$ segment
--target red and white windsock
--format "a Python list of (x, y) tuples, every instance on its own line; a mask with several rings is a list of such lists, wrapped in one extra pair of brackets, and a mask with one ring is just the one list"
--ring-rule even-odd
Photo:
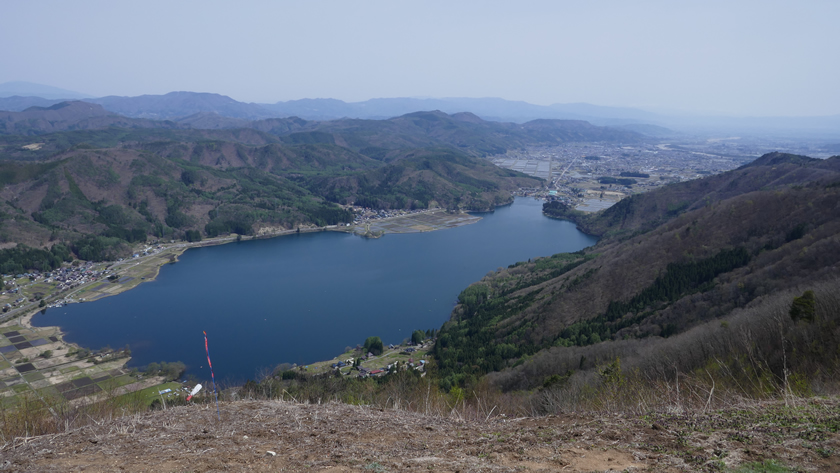
[(197, 384), (192, 390), (189, 395), (186, 399), (188, 401), (203, 388), (201, 384)]

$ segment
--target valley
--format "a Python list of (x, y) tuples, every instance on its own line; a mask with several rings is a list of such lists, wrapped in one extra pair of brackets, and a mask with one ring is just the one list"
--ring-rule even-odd
[(840, 471), (840, 96), (837, 92), (840, 2), (480, 2), (144, 2), (0, 2), (0, 277), (0, 472), (168, 472), (277, 471), (341, 473), (445, 472), (800, 473)]
[[(335, 402), (450, 416), (484, 416), (483, 423), (570, 412), (627, 415), (629, 423), (668, 412), (693, 413), (712, 423), (739, 402), (757, 419), (765, 402), (792, 416), (791, 406), (813, 406), (822, 395), (828, 425), (834, 425), (838, 336), (838, 158), (826, 156), (821, 142), (784, 143), (760, 138), (651, 136), (663, 130), (598, 127), (581, 121), (539, 120), (517, 125), (485, 121), (469, 113), (418, 112), (383, 120), (309, 121), (297, 118), (239, 118), (204, 115), (170, 121), (120, 116), (88, 103), (66, 102), (41, 109), (5, 113), (0, 141), (0, 238), (6, 302), (2, 392), (9, 410), (32, 398), (46, 406), (143, 410), (150, 404), (184, 405), (182, 383), (159, 384), (186, 375), (207, 386), (203, 352), (182, 341), (205, 329), (212, 337), (226, 410), (240, 410), (242, 399), (272, 399), (296, 403)], [(784, 455), (806, 465), (819, 466), (836, 441), (834, 433), (816, 436), (811, 449), (797, 446), (756, 456), (729, 443), (709, 451), (702, 438), (683, 433), (684, 442), (666, 454), (629, 441), (621, 450), (625, 468), (643, 468), (655, 453), (675, 468), (704, 468)], [(375, 334), (394, 347), (359, 364), (364, 353), (352, 348), (330, 361), (343, 346)], [(416, 356), (406, 350), (405, 338), (418, 329), (430, 335)], [(37, 326), (41, 319), (52, 325), (80, 324), (63, 332)], [(506, 221), (525, 205), (533, 215)], [(79, 347), (130, 346), (91, 353)], [(814, 151), (821, 159), (781, 151)], [(40, 414), (47, 432), (51, 407)], [(34, 327), (17, 318), (36, 314)], [(535, 465), (553, 460), (536, 455)]]

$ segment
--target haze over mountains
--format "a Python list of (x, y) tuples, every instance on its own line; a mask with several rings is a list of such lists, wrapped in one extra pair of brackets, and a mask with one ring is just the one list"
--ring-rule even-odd
[(380, 98), (351, 103), (329, 98), (304, 99), (266, 104), (240, 102), (221, 94), (180, 91), (161, 95), (144, 95), (133, 97), (112, 96), (95, 98), (57, 88), (22, 82), (0, 83), (0, 110), (21, 111), (33, 106), (48, 107), (69, 99), (78, 99), (101, 105), (106, 110), (126, 117), (159, 120), (180, 120), (197, 115), (191, 121), (194, 128), (230, 128), (242, 125), (238, 122), (222, 119), (255, 120), (271, 118), (299, 117), (308, 120), (332, 120), (341, 118), (384, 119), (418, 111), (438, 110), (447, 113), (470, 112), (485, 120), (505, 122), (522, 123), (537, 119), (584, 120), (596, 125), (618, 127), (653, 136), (672, 136), (679, 133), (715, 134), (723, 133), (765, 134), (770, 133), (821, 139), (840, 139), (840, 115), (817, 117), (744, 117), (654, 113), (636, 108), (599, 106), (585, 103), (557, 104), (545, 106), (496, 98)]
[[(607, 142), (633, 145), (645, 139), (638, 133), (570, 120), (536, 120), (523, 124), (486, 121), (471, 113), (416, 112), (385, 120), (342, 119), (327, 121), (308, 121), (297, 117), (253, 120), (225, 117), (206, 110), (175, 121), (131, 118), (106, 110), (102, 105), (83, 101), (65, 101), (47, 107), (33, 106), (19, 112), (0, 112), (0, 215), (6, 219), (0, 226), (0, 241), (42, 246), (57, 241), (71, 242), (92, 236), (105, 251), (90, 252), (77, 248), (89, 259), (100, 259), (126, 250), (125, 242), (145, 241), (149, 235), (171, 238), (213, 236), (233, 231), (247, 235), (311, 225), (321, 226), (352, 222), (354, 216), (342, 206), (351, 203), (381, 209), (422, 209), (439, 206), (449, 209), (489, 210), (510, 200), (516, 188), (542, 186), (542, 180), (497, 167), (481, 157), (533, 146), (554, 146), (570, 142)], [(187, 102), (207, 105), (220, 97), (210, 94), (181, 94)], [(234, 107), (246, 105), (227, 99), (222, 103)]]
[(0, 97), (10, 97), (14, 96), (27, 97), (38, 97), (53, 100), (57, 99), (59, 100), (93, 98), (93, 96), (73, 91), (41, 84), (19, 81), (13, 81), (0, 84)]

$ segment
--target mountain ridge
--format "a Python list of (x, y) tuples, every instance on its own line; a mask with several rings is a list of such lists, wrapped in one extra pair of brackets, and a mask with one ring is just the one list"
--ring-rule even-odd
[[(178, 119), (204, 112), (216, 112), (225, 117), (252, 120), (271, 118), (297, 117), (318, 121), (352, 118), (369, 119), (385, 119), (421, 110), (440, 110), (447, 113), (470, 112), (488, 121), (521, 123), (537, 119), (584, 120), (599, 126), (617, 126), (648, 125), (667, 129), (648, 128), (647, 132), (653, 136), (670, 136), (673, 132), (706, 134), (741, 133), (751, 135), (772, 133), (806, 137), (810, 139), (840, 139), (840, 114), (808, 117), (763, 117), (665, 113), (655, 112), (629, 107), (613, 107), (580, 103), (554, 104), (546, 106), (498, 98), (375, 98), (360, 102), (346, 102), (336, 99), (304, 99), (265, 103), (245, 103), (216, 93), (171, 92), (163, 95), (88, 97), (84, 100), (104, 105), (106, 109), (133, 118)], [(21, 111), (31, 105), (46, 106), (56, 101), (16, 93), (16, 97), (0, 98), (0, 110)]]
[[(578, 253), (512, 265), (484, 278), (463, 292), (449, 322), (444, 326), (435, 349), (442, 372), (453, 385), (490, 371), (510, 372), (496, 377), (506, 389), (532, 389), (550, 375), (565, 375), (547, 366), (538, 371), (543, 377), (523, 377), (523, 369), (512, 365), (555, 347), (588, 347), (589, 353), (608, 352), (619, 340), (677, 336), (692, 327), (731, 316), (734, 310), (768, 302), (776, 291), (816, 284), (840, 278), (840, 247), (836, 244), (840, 229), (840, 156), (822, 160), (772, 152), (748, 166), (698, 180), (675, 184), (631, 197), (606, 210), (593, 214), (553, 212), (563, 204), (547, 203), (544, 207), (546, 214), (574, 220), (583, 230), (603, 236), (595, 246)], [(719, 265), (721, 273), (710, 272), (685, 289), (672, 289), (670, 279), (683, 281), (709, 265)], [(773, 376), (780, 375), (779, 364), (774, 365)], [(592, 363), (606, 363), (603, 355)], [(698, 365), (687, 365), (683, 369), (696, 369)]]

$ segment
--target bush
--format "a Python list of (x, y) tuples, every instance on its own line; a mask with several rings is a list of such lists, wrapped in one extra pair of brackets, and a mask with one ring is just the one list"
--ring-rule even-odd
[(383, 342), (381, 341), (380, 337), (376, 336), (372, 336), (367, 338), (364, 345), (364, 353), (371, 353), (377, 356), (383, 352), (384, 348)]
[(806, 290), (802, 296), (794, 298), (790, 309), (789, 314), (794, 321), (804, 320), (810, 322), (814, 321), (815, 313), (815, 293), (811, 290)]
[(187, 230), (185, 233), (185, 240), (188, 242), (199, 242), (202, 240), (201, 233), (197, 230)]

